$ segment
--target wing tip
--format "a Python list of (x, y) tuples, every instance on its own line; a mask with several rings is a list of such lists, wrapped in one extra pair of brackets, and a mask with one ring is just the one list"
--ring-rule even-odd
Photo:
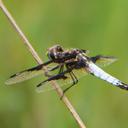
[(13, 84), (9, 79), (5, 81), (6, 86), (7, 85), (9, 85)]
[(15, 79), (14, 78), (16, 77), (12, 78), (11, 77), (5, 81), (6, 86), (7, 85), (10, 85), (22, 82), (23, 81), (18, 81)]

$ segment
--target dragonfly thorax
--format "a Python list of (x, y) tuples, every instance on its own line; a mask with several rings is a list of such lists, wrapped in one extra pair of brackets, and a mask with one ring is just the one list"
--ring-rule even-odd
[(60, 45), (56, 45), (48, 49), (48, 53), (47, 54), (50, 60), (51, 59), (53, 62), (58, 63), (63, 63), (67, 61), (73, 60), (74, 58), (74, 61), (77, 57), (77, 55), (81, 53), (82, 54), (83, 53), (84, 55), (87, 51), (88, 50), (74, 49), (64, 50)]

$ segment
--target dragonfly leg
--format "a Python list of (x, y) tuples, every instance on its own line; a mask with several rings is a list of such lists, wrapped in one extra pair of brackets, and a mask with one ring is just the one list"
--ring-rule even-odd
[(65, 92), (67, 91), (76, 84), (76, 82), (72, 73), (73, 72), (69, 72), (69, 74), (73, 82), (70, 86), (63, 90), (63, 94), (60, 98), (61, 101), (63, 97)]
[(74, 85), (78, 83), (78, 79), (77, 78), (73, 72), (72, 70), (71, 72), (69, 72), (70, 75), (72, 79), (73, 83), (73, 85)]
[[(71, 85), (65, 89), (63, 90), (63, 94), (60, 98), (61, 101), (63, 97), (65, 92), (66, 92), (72, 87), (78, 83), (78, 80), (74, 73), (72, 71), (70, 72), (69, 73), (73, 81), (72, 85)], [(75, 79), (74, 80), (74, 78), (75, 78)]]
[(79, 83), (78, 82), (78, 79), (77, 78), (73, 72), (74, 71), (71, 72), (74, 77), (76, 81), (75, 84)]
[(64, 88), (63, 93), (67, 92), (70, 88), (74, 86), (76, 84), (73, 84), (71, 85), (65, 89)]
[[(63, 90), (63, 94), (64, 93), (76, 84), (78, 83), (78, 79), (77, 78), (73, 72), (72, 69), (70, 73), (69, 71), (69, 75), (71, 76), (73, 82), (70, 86)], [(66, 65), (67, 69), (69, 69), (68, 65), (67, 67)]]
[[(59, 68), (60, 68), (59, 71), (58, 75), (59, 74), (63, 72), (63, 70), (64, 66), (62, 65), (57, 65), (48, 70), (49, 71), (53, 71)], [(52, 75), (51, 76), (49, 75), (48, 77), (51, 77)]]
[(66, 65), (67, 70), (71, 70), (71, 72), (69, 72), (69, 74), (73, 82), (73, 86), (76, 82), (76, 77), (74, 77), (74, 74), (71, 68), (69, 67), (71, 66)]
[(64, 65), (57, 65), (48, 70), (49, 71), (53, 71), (59, 68), (60, 68), (59, 71), (58, 75), (59, 74), (63, 72)]
[(61, 74), (62, 73), (64, 69), (64, 65), (60, 65), (60, 69), (58, 74)]

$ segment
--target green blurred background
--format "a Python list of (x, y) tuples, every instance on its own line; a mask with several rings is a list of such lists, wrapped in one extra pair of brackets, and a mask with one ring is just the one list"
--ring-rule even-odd
[[(56, 43), (68, 48), (75, 47), (90, 50), (90, 56), (98, 54), (118, 56), (119, 61), (104, 69), (108, 72), (128, 83), (128, 0), (106, 0), (108, 1), (100, 0), (67, 0), (63, 1), (59, 0), (18, 0), (14, 1), (6, 0), (5, 4), (10, 11), (17, 22), (32, 43), (32, 44), (43, 60), (47, 60), (45, 54), (48, 47), (50, 47)], [(18, 35), (14, 30), (0, 9), (0, 83), (0, 128), (77, 128), (78, 126), (69, 112), (58, 97), (55, 91), (48, 92), (39, 94), (35, 92), (35, 87), (39, 82), (43, 80), (41, 77), (30, 80), (14, 86), (6, 86), (4, 83), (7, 78), (11, 75), (26, 68), (37, 65), (35, 61), (22, 42)], [(87, 128), (128, 128), (128, 92), (112, 86), (108, 83), (89, 75), (81, 79), (78, 85), (69, 90), (66, 94), (87, 126)]]

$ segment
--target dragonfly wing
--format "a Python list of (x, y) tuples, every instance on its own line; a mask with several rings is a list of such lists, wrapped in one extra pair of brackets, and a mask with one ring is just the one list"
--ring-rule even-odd
[(42, 65), (38, 65), (38, 66), (25, 70), (21, 72), (15, 74), (10, 77), (5, 83), (5, 84), (9, 85), (19, 83), (26, 80), (30, 79), (37, 76), (41, 74), (43, 74), (42, 68), (43, 66)]
[(51, 77), (50, 77), (39, 84), (37, 86), (36, 91), (40, 93), (40, 92), (44, 92), (56, 89), (54, 87), (50, 85), (50, 81), (52, 81), (56, 80), (56, 82), (60, 85), (58, 86), (62, 86), (61, 87), (70, 83), (71, 83), (71, 78), (70, 80), (69, 74), (64, 74), (60, 76), (58, 73), (57, 75), (55, 75)]
[(92, 63), (88, 63), (88, 67), (87, 70), (92, 74), (99, 78), (108, 82), (115, 86), (119, 87), (123, 89), (128, 90), (128, 85), (124, 83), (118, 79), (112, 76), (104, 71), (96, 65), (95, 64), (91, 62)]
[[(46, 81), (45, 83), (44, 81), (39, 84), (41, 86), (37, 86), (36, 89), (36, 90), (38, 93), (45, 92), (53, 90), (55, 90), (54, 86), (52, 86), (50, 81)], [(71, 80), (69, 77), (67, 80), (64, 80), (60, 79), (55, 82), (61, 87), (63, 87), (68, 85), (73, 82)], [(53, 81), (55, 80), (50, 80)]]
[(98, 55), (90, 58), (93, 63), (97, 63), (95, 64), (101, 67), (107, 66), (116, 61), (117, 61), (117, 58), (112, 56), (106, 56)]
[[(61, 77), (58, 79), (53, 79), (56, 80), (56, 81), (60, 87), (62, 87), (64, 89), (71, 85), (73, 82), (70, 75), (68, 74), (70, 73), (65, 73), (64, 76), (65, 78)], [(48, 79), (42, 82), (38, 85), (37, 86), (36, 91), (40, 93), (40, 92), (44, 92), (56, 89), (54, 87), (50, 85), (50, 82), (51, 80), (48, 81)], [(88, 74), (87, 73), (84, 69), (74, 69), (73, 72), (77, 78), (78, 79), (79, 79), (84, 76)], [(59, 74), (55, 75), (54, 77), (58, 75)]]
[(44, 73), (43, 72), (42, 70), (44, 65), (45, 66), (53, 62), (51, 61), (53, 60), (50, 60), (46, 62), (42, 64), (41, 64), (29, 69), (22, 71), (11, 76), (5, 83), (5, 84), (9, 85), (19, 83), (26, 80), (30, 79), (37, 76)]
[(54, 88), (51, 84), (50, 86), (50, 82), (46, 81), (45, 83), (44, 81), (39, 84), (40, 86), (37, 87), (36, 90), (38, 93), (44, 92), (52, 90), (54, 90)]

